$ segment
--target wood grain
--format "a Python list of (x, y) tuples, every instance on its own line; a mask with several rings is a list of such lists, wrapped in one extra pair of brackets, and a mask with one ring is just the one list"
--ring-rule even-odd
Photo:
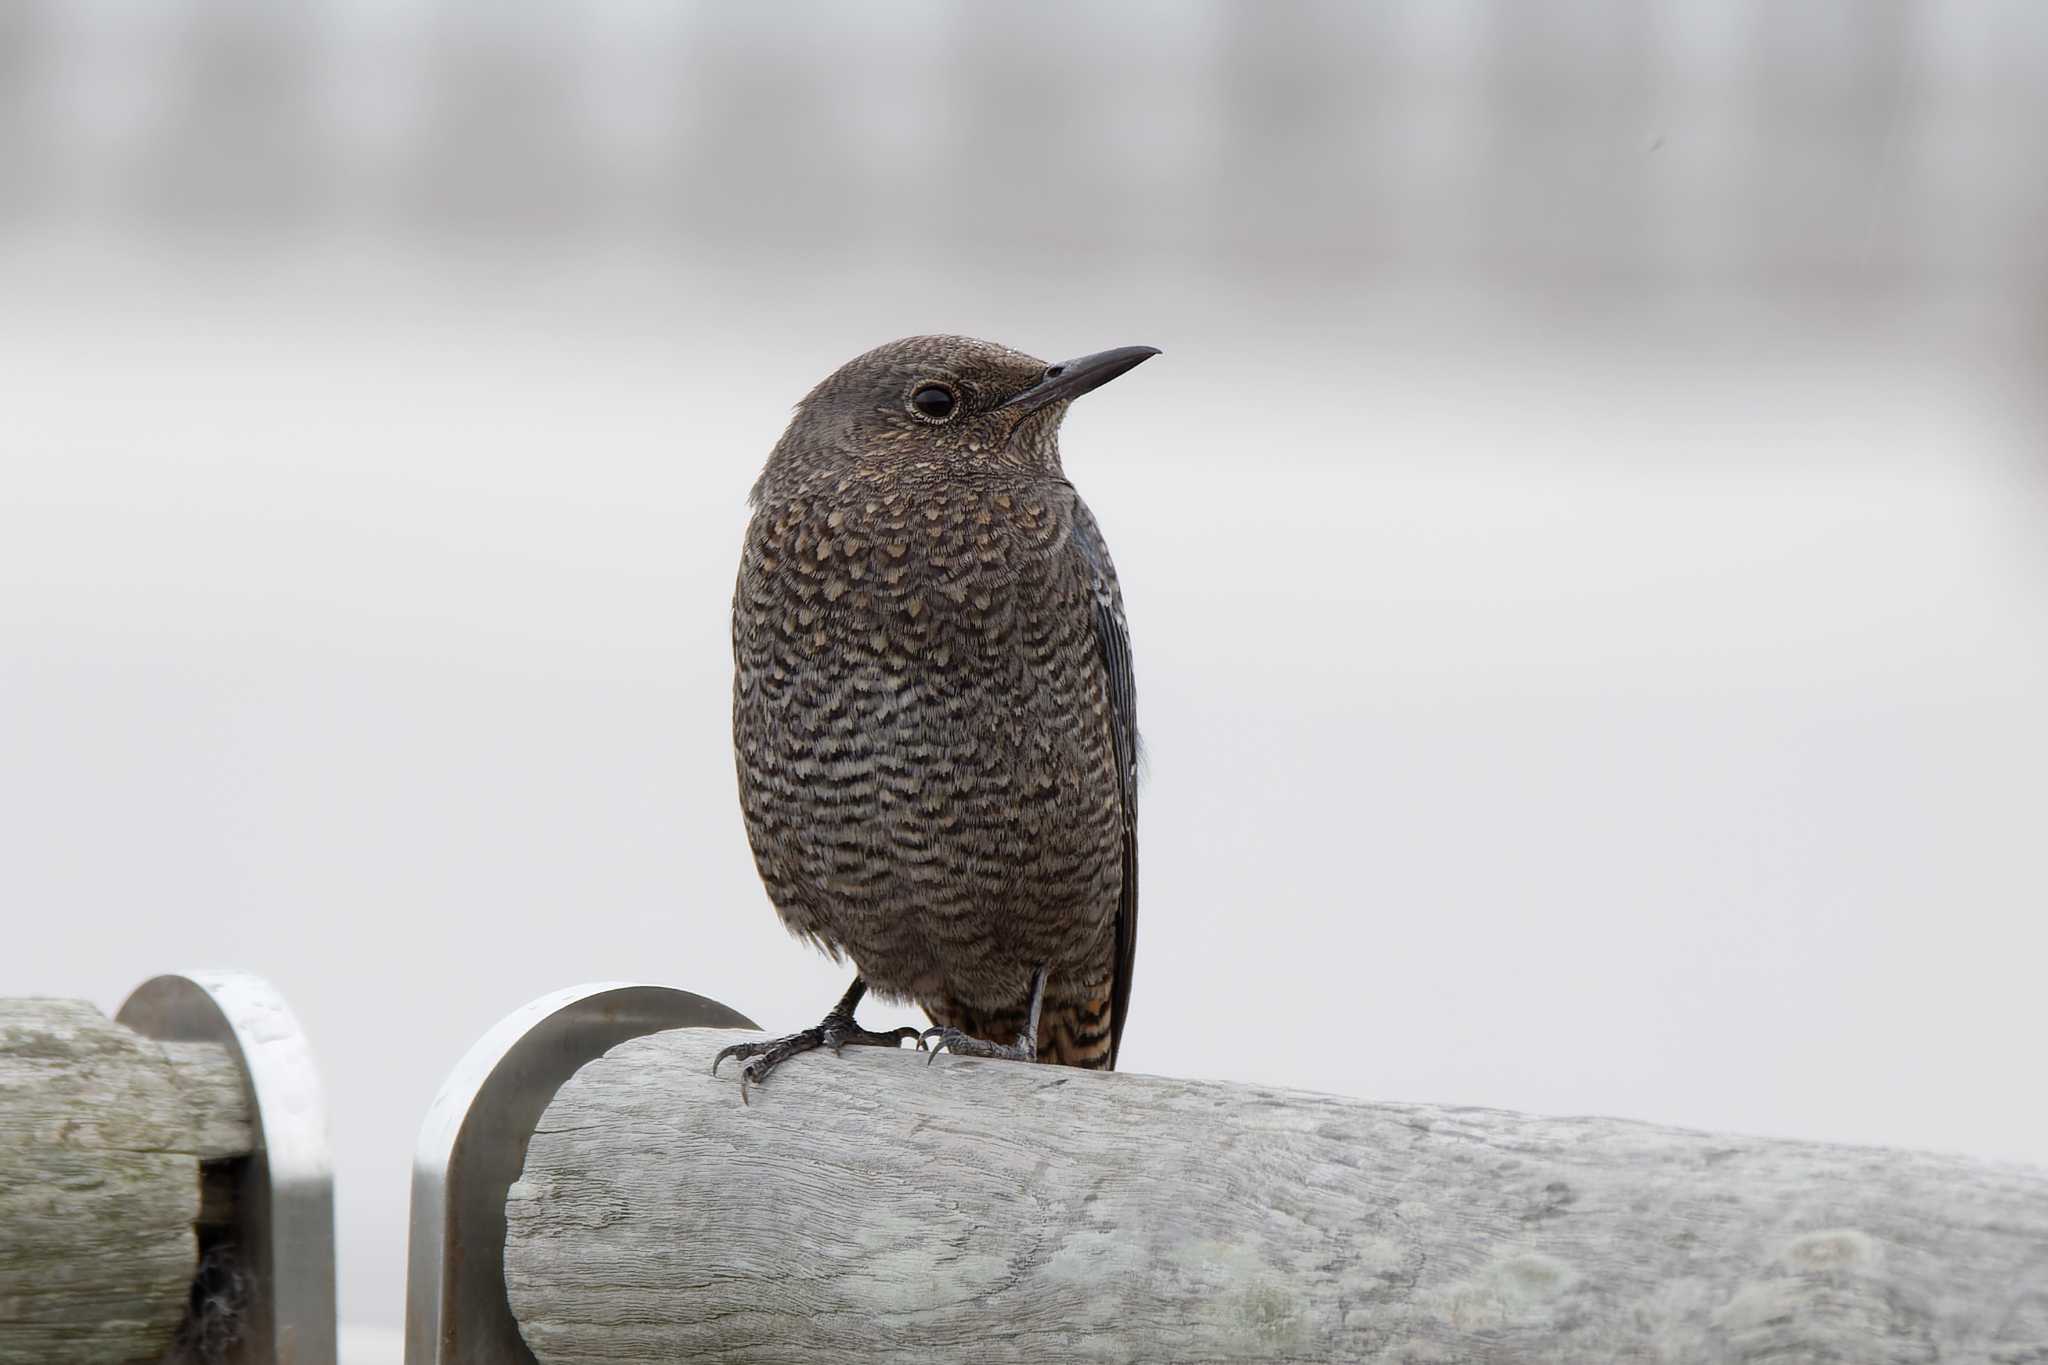
[(2048, 1361), (2048, 1172), (1942, 1155), (1704, 1134), (1612, 1119), (1533, 1117), (1491, 1110), (1373, 1103), (1244, 1085), (1082, 1071), (857, 1048), (789, 1063), (742, 1108), (733, 1079), (706, 1074), (712, 1052), (744, 1034), (684, 1029), (629, 1041), (577, 1073), (547, 1109), (509, 1201), (505, 1270), (513, 1312), (539, 1361), (1096, 1361)]
[(88, 1002), (70, 1000), (0, 999), (0, 1365), (135, 1361), (162, 1355), (184, 1313), (197, 1256), (194, 1227), (201, 1205), (201, 1162), (246, 1154), (254, 1141), (239, 1069), (223, 1049), (205, 1044), (152, 1042), (105, 1018)]

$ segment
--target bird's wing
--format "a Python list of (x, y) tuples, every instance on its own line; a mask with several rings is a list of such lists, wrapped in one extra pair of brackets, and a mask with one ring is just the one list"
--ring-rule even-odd
[(1087, 566), (1093, 595), (1095, 632), (1105, 673), (1116, 756), (1122, 824), (1122, 882), (1116, 926), (1110, 1064), (1114, 1067), (1128, 1010), (1135, 954), (1138, 904), (1137, 796), (1138, 736), (1135, 707), (1135, 689), (1129, 634), (1117, 578), (1107, 547), (1089, 510), (1077, 497), (1074, 539)]

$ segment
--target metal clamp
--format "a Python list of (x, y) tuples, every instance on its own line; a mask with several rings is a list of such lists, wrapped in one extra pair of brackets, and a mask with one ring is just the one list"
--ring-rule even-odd
[(222, 1045), (241, 1067), (253, 1121), (255, 1148), (237, 1170), (232, 1236), (253, 1286), (241, 1335), (225, 1365), (335, 1365), (337, 1357), (333, 1197), (328, 1118), (317, 1069), (305, 1035), (278, 992), (259, 976), (232, 970), (198, 970), (155, 977), (132, 991), (115, 1018), (137, 1034), (160, 1041), (208, 1042)]
[(756, 1029), (752, 1020), (717, 1002), (682, 990), (645, 984), (598, 983), (550, 993), (507, 1015), (475, 1044), (449, 1075), (422, 1124), (413, 1167), (407, 1285), (405, 1365), (531, 1365), (533, 1361), (509, 1309), (503, 1273), (506, 1196), (522, 1169), (529, 1140), (553, 1095), (577, 1070), (619, 1043), (651, 1033), (687, 1027)]

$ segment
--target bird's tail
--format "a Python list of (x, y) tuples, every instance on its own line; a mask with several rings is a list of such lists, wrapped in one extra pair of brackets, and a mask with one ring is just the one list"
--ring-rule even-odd
[[(1111, 982), (1106, 979), (1079, 998), (1049, 998), (1042, 1004), (1037, 1047), (1037, 1061), (1111, 1071), (1115, 1065)], [(954, 1027), (971, 1036), (1003, 1044), (1016, 1040), (1024, 1029), (1027, 1013), (1023, 1006), (993, 1010), (972, 1008), (949, 1003), (926, 1008), (935, 1025)]]

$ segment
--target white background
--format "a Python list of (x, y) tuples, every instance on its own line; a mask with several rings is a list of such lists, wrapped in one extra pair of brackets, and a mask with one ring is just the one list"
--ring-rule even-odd
[(1844, 29), (1786, 33), (1757, 6), (1671, 5), (1617, 44), (1609, 6), (1558, 7), (1554, 28), (1518, 29), (1509, 4), (1409, 10), (1153, 8), (984, 30), (953, 12), (898, 4), (864, 27), (817, 9), (754, 19), (608, 5), (573, 30), (458, 8), (438, 27), (374, 7), (328, 7), (305, 32), (236, 8), (21, 7), (5, 39), (35, 79), (3, 117), (8, 212), (0, 242), (0, 993), (120, 998), (156, 971), (218, 963), (266, 974), (298, 1010), (325, 1068), (337, 1153), (344, 1318), (397, 1325), (412, 1134), (446, 1069), (497, 1017), (543, 991), (594, 978), (662, 980), (714, 996), (779, 1029), (814, 1023), (845, 975), (783, 935), (751, 869), (731, 778), (727, 612), (747, 489), (797, 396), (844, 358), (909, 331), (964, 330), (1051, 358), (1142, 341), (1167, 354), (1075, 407), (1064, 446), (1118, 558), (1132, 621), (1149, 772), (1143, 798), (1144, 910), (1128, 1069), (2048, 1161), (2040, 964), (2048, 957), (2042, 419), (2041, 25), (2025, 7), (1831, 8)]

